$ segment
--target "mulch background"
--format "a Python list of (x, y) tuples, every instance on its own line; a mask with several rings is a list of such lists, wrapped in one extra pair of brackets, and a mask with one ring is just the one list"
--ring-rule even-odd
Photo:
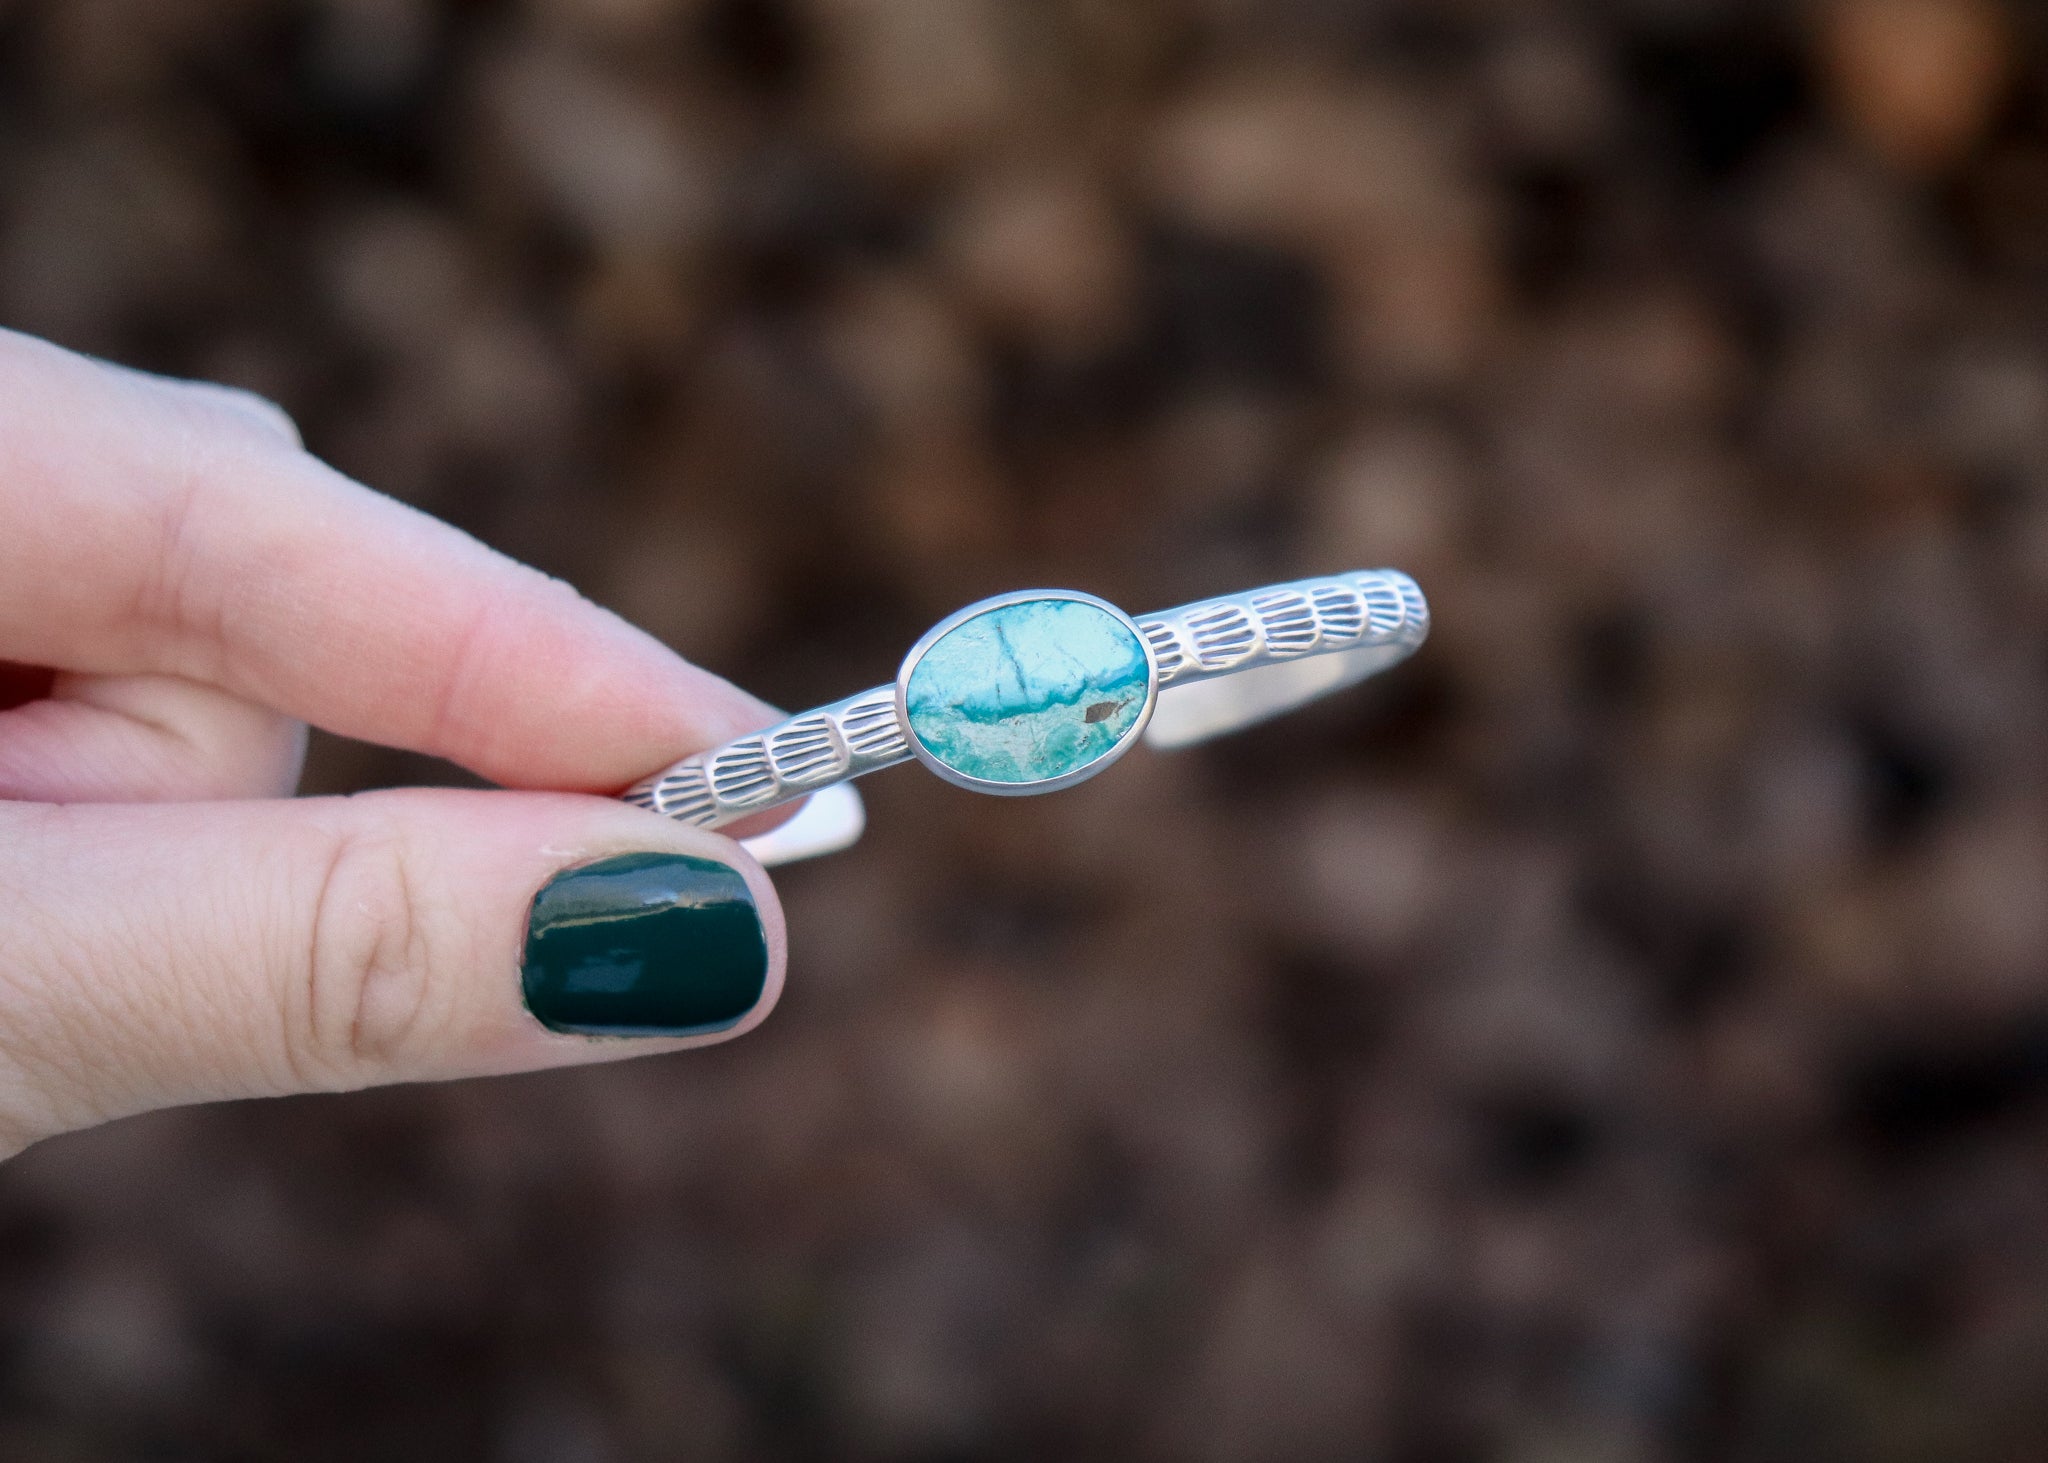
[[(2048, 1411), (2048, 25), (2018, 0), (1558, 0), (527, 0), (0, 0), (0, 320), (138, 365), (236, 381), (279, 399), (330, 461), (572, 581), (700, 661), (795, 709), (883, 681), (916, 634), (960, 603), (1014, 586), (1079, 586), (1137, 610), (1342, 566), (1401, 565), (1431, 594), (1435, 639), (1398, 675), (1223, 746), (1126, 762), (1082, 791), (1036, 801), (981, 800), (909, 771), (874, 778), (861, 850), (784, 876), (795, 956), (782, 1010), (749, 1040), (692, 1057), (510, 1080), (171, 1113), (49, 1143), (0, 1171), (0, 1456), (14, 1463), (185, 1460), (1111, 1459), (1841, 1463), (2038, 1459)], [(321, 740), (308, 791), (452, 777), (415, 757)]]

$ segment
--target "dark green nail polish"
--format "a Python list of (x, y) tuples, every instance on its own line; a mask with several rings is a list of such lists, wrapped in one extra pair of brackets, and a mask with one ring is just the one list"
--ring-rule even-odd
[(533, 900), (522, 972), (525, 1004), (544, 1025), (563, 1033), (651, 1037), (706, 1034), (732, 1028), (760, 1002), (769, 962), (763, 928), (751, 893), (738, 871), (713, 859), (639, 852), (563, 871), (543, 887)]

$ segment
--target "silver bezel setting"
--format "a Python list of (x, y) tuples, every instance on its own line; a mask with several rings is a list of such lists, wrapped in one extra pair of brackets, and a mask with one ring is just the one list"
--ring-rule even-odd
[[(1078, 591), (1052, 590), (1014, 591), (969, 604), (938, 622), (911, 647), (900, 666), (895, 683), (895, 708), (912, 756), (936, 775), (952, 784), (995, 796), (1031, 796), (1063, 790), (1094, 777), (1125, 755), (1142, 738), (1157, 705), (1161, 677), (1153, 646), (1130, 615), (1101, 598)], [(1014, 605), (1050, 600), (1079, 602), (1103, 611), (1124, 627), (1140, 647), (1147, 664), (1147, 693), (1144, 705), (1134, 723), (1111, 748), (1082, 767), (1056, 777), (1018, 784), (982, 779), (959, 772), (942, 762), (922, 742), (911, 722), (907, 704), (908, 685), (913, 671), (926, 653), (952, 630), (989, 612)]]

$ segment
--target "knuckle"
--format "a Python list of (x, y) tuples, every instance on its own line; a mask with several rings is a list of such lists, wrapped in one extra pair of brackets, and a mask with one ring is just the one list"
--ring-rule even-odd
[[(208, 570), (207, 544), (212, 526), (239, 509), (228, 485), (247, 475), (251, 466), (271, 467), (303, 458), (295, 428), (283, 411), (237, 388), (143, 378), (160, 410), (165, 433), (167, 470), (154, 480), (146, 510), (153, 539), (151, 572), (141, 576), (129, 614), (138, 621), (176, 631), (196, 631), (197, 644), (213, 648), (225, 637), (245, 587)], [(180, 666), (185, 674), (201, 680), (218, 676), (217, 649), (203, 662)]]
[(294, 418), (281, 406), (267, 398), (242, 388), (198, 382), (194, 388), (220, 409), (222, 426), (252, 427), (274, 445), (282, 445), (296, 451), (303, 448), (303, 437)]
[(184, 416), (189, 427), (225, 445), (238, 442), (258, 449), (273, 450), (283, 447), (293, 451), (303, 450), (303, 437), (294, 419), (282, 406), (252, 390), (208, 381), (151, 376), (134, 373), (160, 392), (158, 400)]
[(373, 1080), (402, 1065), (434, 1017), (435, 933), (404, 836), (395, 828), (374, 826), (342, 832), (330, 848), (315, 902), (307, 961), (306, 1017), (293, 1047), (298, 1074), (306, 1086), (350, 1086)]

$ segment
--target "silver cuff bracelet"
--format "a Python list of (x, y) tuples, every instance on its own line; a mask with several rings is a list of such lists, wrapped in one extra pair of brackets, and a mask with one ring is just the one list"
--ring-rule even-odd
[(1427, 637), (1429, 608), (1412, 578), (1380, 569), (1298, 581), (1202, 601), (1136, 620), (1096, 596), (1061, 590), (1020, 591), (977, 602), (940, 621), (910, 649), (893, 681), (688, 758), (638, 784), (623, 796), (640, 807), (699, 826), (717, 828), (792, 800), (812, 798), (796, 819), (745, 844), (764, 864), (784, 863), (846, 847), (859, 837), (865, 818), (851, 779), (915, 758), (947, 781), (988, 794), (1031, 795), (1068, 787), (1104, 771), (1141, 737), (1156, 748), (1177, 748), (1237, 730), (1362, 680), (1407, 658)]

